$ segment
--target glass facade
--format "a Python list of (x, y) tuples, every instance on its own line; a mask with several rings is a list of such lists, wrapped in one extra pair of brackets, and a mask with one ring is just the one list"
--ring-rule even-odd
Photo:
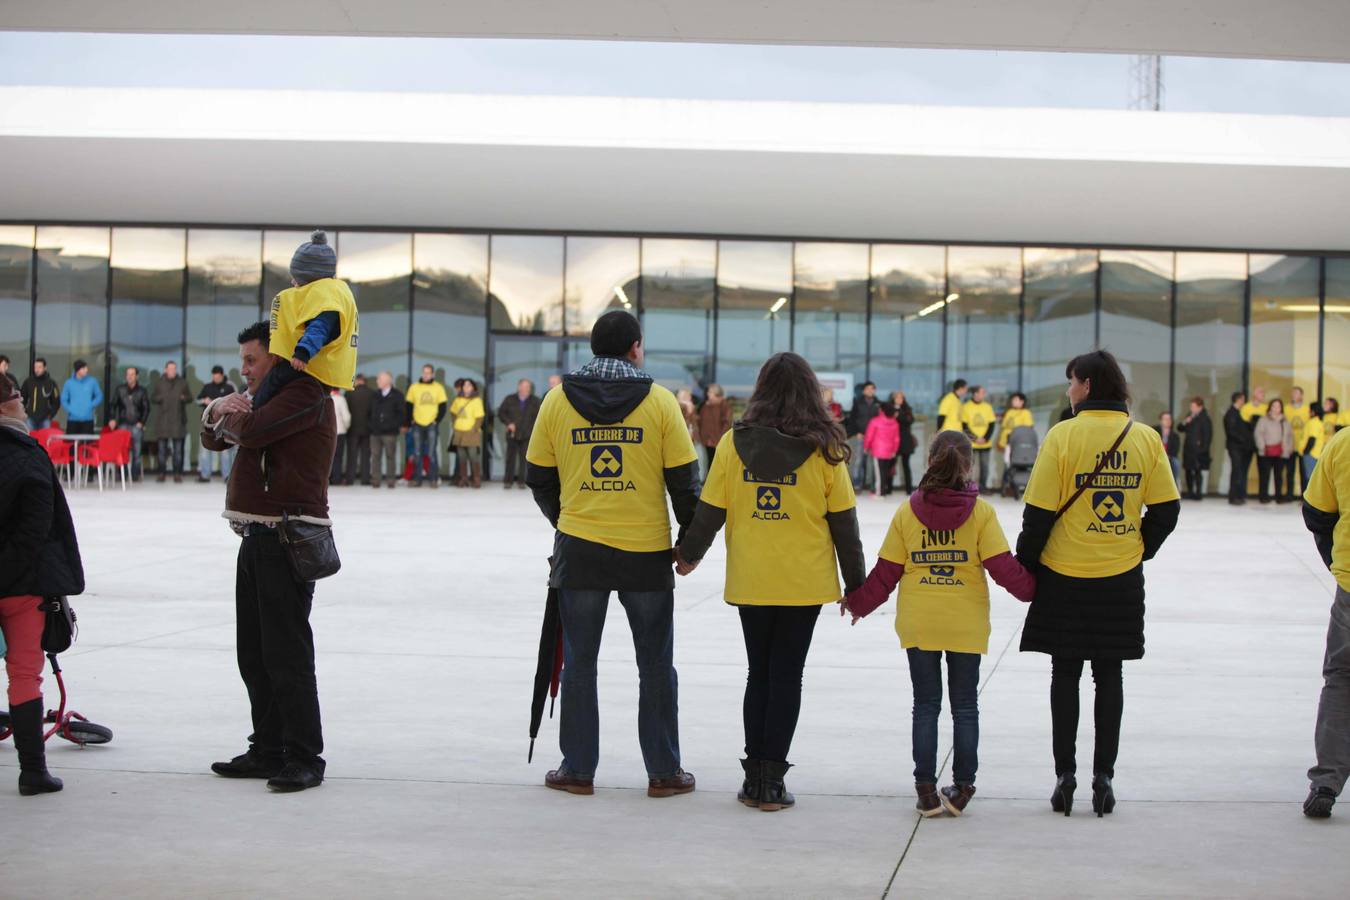
[[(494, 408), (522, 376), (539, 382), (588, 360), (588, 324), (608, 309), (630, 309), (643, 318), (648, 369), (661, 385), (702, 395), (708, 383), (719, 382), (738, 406), (749, 396), (762, 360), (793, 347), (819, 370), (876, 382), (881, 395), (903, 389), (922, 428), (951, 379), (985, 385), (998, 411), (1016, 389), (1027, 393), (1042, 432), (1064, 408), (1063, 365), (1070, 356), (1099, 345), (1117, 354), (1131, 383), (1136, 418), (1151, 425), (1165, 409), (1183, 412), (1190, 396), (1202, 396), (1218, 423), (1233, 390), (1262, 385), (1273, 398), (1301, 386), (1309, 399), (1350, 396), (1350, 365), (1336, 349), (1350, 346), (1350, 256), (845, 242), (811, 242), (360, 230), (329, 233), (361, 311), (360, 370), (369, 376), (388, 368), (403, 385), (427, 362), (446, 383), (468, 376), (487, 386), (486, 401)], [(36, 226), (0, 224), (0, 348), (17, 380), (28, 374), (33, 356), (44, 356), (59, 383), (82, 357), (108, 389), (127, 364), (143, 368), (150, 384), (168, 359), (181, 360), (194, 393), (217, 364), (239, 383), (236, 333), (261, 315), (276, 292), (290, 285), (289, 258), (310, 232), (222, 227), (178, 228)], [(1222, 485), (1223, 429), (1216, 427), (1210, 485)]]

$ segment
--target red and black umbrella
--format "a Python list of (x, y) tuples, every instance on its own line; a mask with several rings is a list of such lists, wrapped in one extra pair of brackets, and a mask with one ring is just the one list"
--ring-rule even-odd
[(537, 666), (534, 680), (529, 734), (530, 744), (527, 762), (532, 762), (534, 744), (542, 721), (545, 695), (550, 696), (549, 713), (551, 719), (553, 714), (553, 701), (558, 695), (560, 676), (563, 664), (562, 630), (560, 618), (558, 590), (550, 587), (547, 597), (539, 645)]

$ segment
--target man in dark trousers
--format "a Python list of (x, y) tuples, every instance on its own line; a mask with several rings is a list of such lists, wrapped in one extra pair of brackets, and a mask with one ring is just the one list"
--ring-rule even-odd
[[(235, 392), (212, 402), (203, 413), (202, 446), (219, 451), (233, 444), (239, 448), (226, 488), (226, 517), (242, 539), (236, 569), (237, 662), (249, 696), (253, 726), (248, 752), (210, 767), (218, 775), (234, 778), (265, 778), (273, 791), (293, 792), (321, 785), (326, 768), (315, 673), (315, 647), (309, 622), (315, 583), (296, 581), (277, 532), (283, 515), (315, 524), (329, 525), (327, 495), (329, 472), (336, 439), (335, 411), (326, 386), (303, 372), (254, 411), (250, 397)], [(269, 323), (260, 321), (239, 334), (241, 372), (251, 396), (274, 366), (290, 363), (268, 353)]]
[(61, 390), (46, 368), (47, 364), (45, 358), (37, 357), (33, 362), (32, 373), (21, 386), (29, 427), (34, 430), (50, 427), (52, 422), (61, 406), (60, 398)]
[(363, 484), (369, 485), (371, 481), (370, 466), (370, 416), (375, 392), (368, 386), (366, 376), (359, 373), (355, 376), (353, 389), (345, 392), (351, 418), (348, 433), (348, 450), (344, 483), (350, 485), (359, 480)]
[(389, 488), (393, 489), (401, 476), (404, 457), (402, 435), (407, 434), (405, 400), (404, 394), (394, 386), (392, 373), (383, 370), (377, 376), (377, 389), (373, 394), (369, 423), (371, 435), (370, 441), (373, 473), (372, 485), (378, 489), (381, 485), (382, 478), (386, 480)]
[(632, 630), (640, 683), (638, 710), (639, 741), (649, 780), (648, 797), (667, 797), (694, 791), (695, 778), (681, 768), (678, 729), (677, 677), (673, 662), (673, 556), (667, 493), (683, 538), (698, 500), (700, 480), (697, 456), (678, 400), (641, 369), (644, 357), (641, 327), (632, 314), (617, 309), (600, 317), (591, 332), (592, 361), (563, 379), (561, 390), (551, 390), (543, 401), (528, 448), (527, 482), (541, 511), (555, 528), (550, 586), (557, 590), (563, 638), (560, 735), (563, 763), (545, 776), (546, 787), (574, 794), (591, 794), (599, 753), (597, 661), (609, 597), (616, 590)]
[[(229, 473), (235, 454), (235, 447), (231, 447), (222, 452), (216, 453), (204, 447), (199, 448), (198, 483), (206, 483), (211, 480), (213, 469), (213, 456), (219, 456), (222, 480), (228, 481)], [(212, 401), (235, 392), (235, 387), (226, 379), (224, 367), (217, 365), (212, 368), (211, 379), (203, 385), (197, 396), (197, 403), (203, 407), (209, 406)]]
[(150, 399), (145, 387), (139, 383), (139, 368), (129, 366), (124, 372), (124, 382), (114, 390), (106, 420), (116, 423), (119, 428), (127, 429), (131, 434), (130, 467), (133, 481), (140, 481), (142, 476), (142, 448), (145, 428), (150, 412)]
[(861, 387), (845, 420), (845, 428), (852, 451), (852, 478), (855, 489), (865, 489), (871, 486), (874, 475), (870, 457), (864, 452), (862, 442), (869, 423), (880, 413), (880, 403), (876, 397), (876, 386), (872, 381), (865, 381)]
[(1244, 505), (1246, 500), (1248, 473), (1255, 449), (1254, 427), (1245, 420), (1241, 411), (1246, 402), (1246, 392), (1238, 391), (1232, 394), (1230, 407), (1225, 413), (1223, 419), (1226, 448), (1230, 461), (1231, 469), (1228, 502), (1232, 505)]
[(498, 419), (506, 430), (506, 449), (503, 487), (508, 490), (514, 481), (521, 489), (525, 488), (525, 455), (542, 401), (534, 393), (533, 382), (523, 378), (518, 384), (516, 393), (504, 399), (498, 410)]
[(187, 423), (186, 408), (193, 401), (185, 378), (179, 376), (177, 362), (170, 360), (166, 364), (162, 374), (151, 395), (153, 419), (153, 432), (158, 444), (159, 473), (156, 480), (164, 483), (172, 463), (173, 479), (175, 483), (181, 483), (184, 461)]

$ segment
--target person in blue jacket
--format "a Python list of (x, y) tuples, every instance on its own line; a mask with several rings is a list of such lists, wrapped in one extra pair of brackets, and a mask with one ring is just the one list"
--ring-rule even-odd
[(77, 359), (74, 364), (74, 375), (64, 383), (61, 394), (61, 405), (67, 412), (67, 421), (66, 432), (72, 434), (95, 434), (94, 424), (95, 412), (100, 408), (105, 400), (98, 381), (89, 374), (89, 366), (83, 359)]

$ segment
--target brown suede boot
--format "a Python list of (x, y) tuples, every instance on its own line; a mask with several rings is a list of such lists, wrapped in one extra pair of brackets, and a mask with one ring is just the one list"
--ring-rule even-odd
[(477, 489), (481, 488), (482, 482), (482, 466), (481, 462), (474, 462), (471, 464), (472, 470), (472, 488)]

